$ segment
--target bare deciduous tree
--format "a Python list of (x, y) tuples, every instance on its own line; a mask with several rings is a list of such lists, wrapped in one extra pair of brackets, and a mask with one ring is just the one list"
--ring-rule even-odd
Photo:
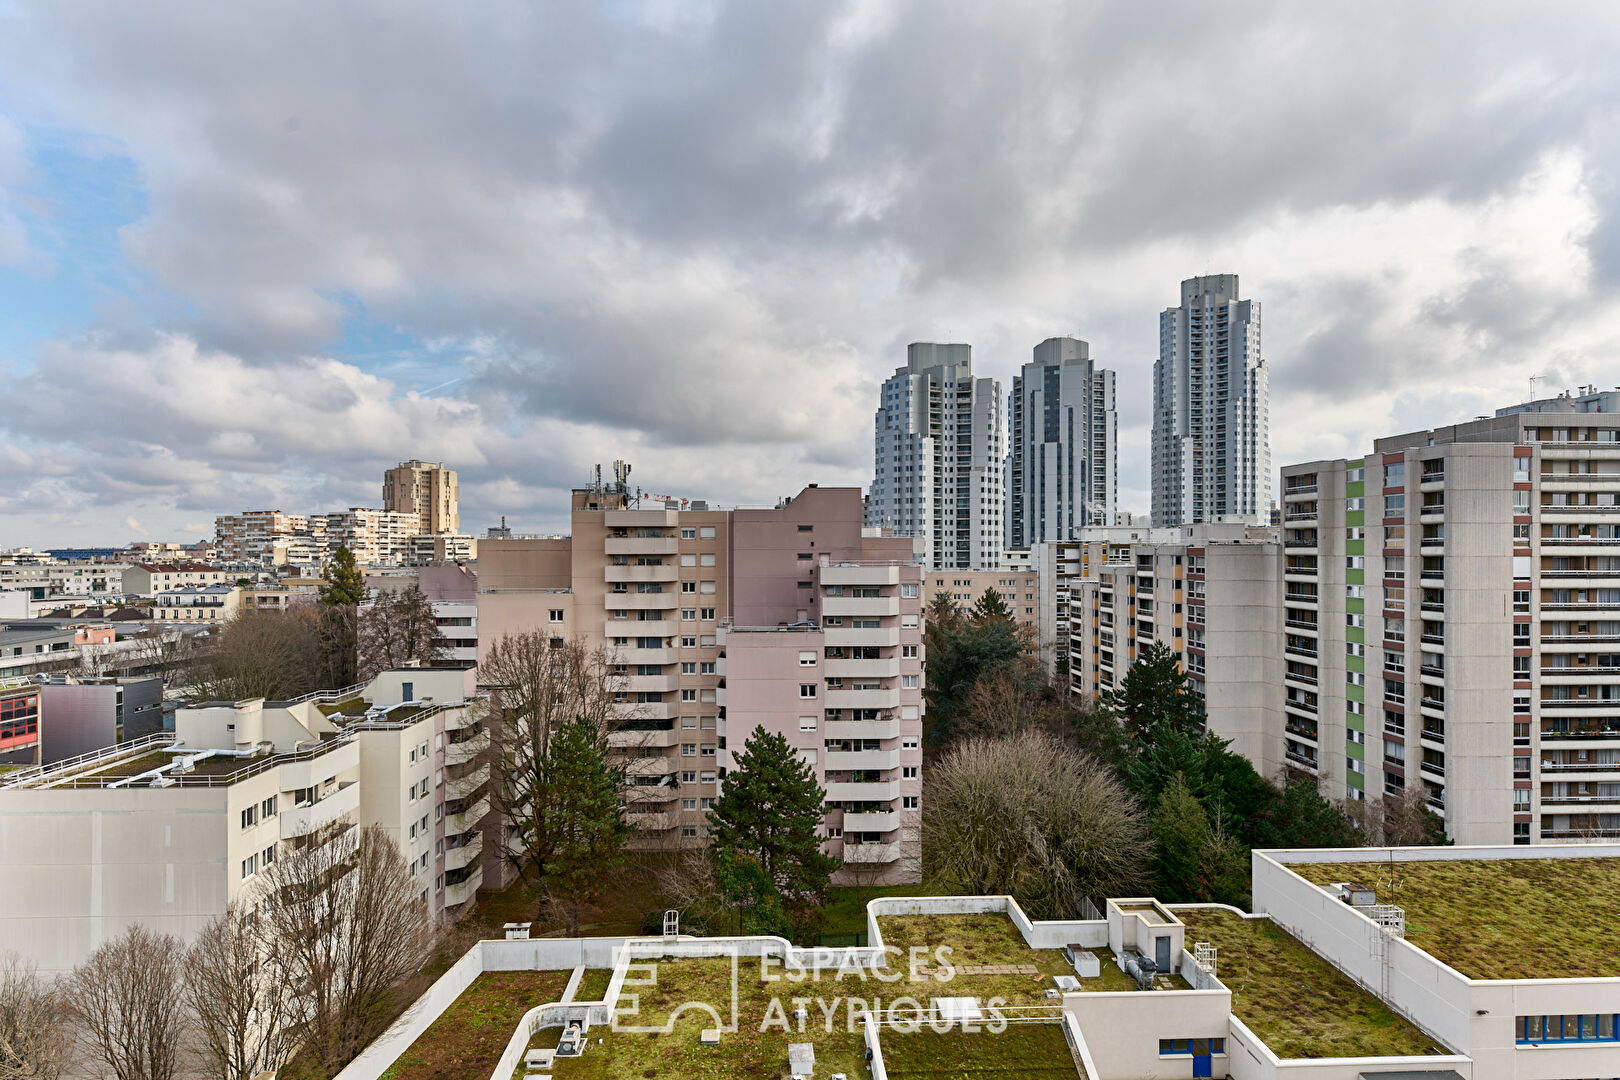
[(239, 700), (258, 697), (281, 701), (319, 688), (322, 659), (319, 614), (312, 608), (294, 608), (285, 612), (243, 611), (212, 632), (189, 666), (189, 685), (196, 696), (216, 700)]
[(1366, 846), (1423, 846), (1446, 844), (1445, 822), (1429, 808), (1427, 789), (1420, 785), (1406, 789), (1400, 794), (1346, 802), (1343, 807), (1346, 814), (1364, 833)]
[(261, 917), (267, 922), (264, 930), (291, 985), (299, 987), (302, 1004), (295, 1032), (330, 1075), (355, 1055), (390, 1021), (389, 1003), (401, 984), (419, 972), (430, 956), (434, 941), (422, 895), (423, 885), (412, 873), (394, 843), (378, 825), (361, 829), (339, 822), (308, 833), (266, 873)]
[(378, 673), (415, 660), (426, 667), (441, 662), (448, 656), (446, 639), (439, 632), (431, 604), (417, 585), (401, 590), (384, 590), (359, 609), (357, 624), (358, 681), (367, 682)]
[(249, 1080), (261, 1072), (278, 1070), (291, 1054), (297, 1018), (295, 1011), (301, 999), (264, 920), (257, 918), (250, 908), (236, 901), (198, 935), (186, 954), (185, 993), (195, 1024), (199, 1053), (208, 1075), (226, 1080)]
[(67, 978), (63, 993), (69, 1011), (79, 1024), (90, 1049), (120, 1080), (171, 1080), (179, 1072), (185, 1027), (184, 979), (183, 970), (185, 949), (178, 939), (134, 924), (122, 935), (101, 945)]
[(558, 844), (551, 804), (551, 738), (566, 723), (580, 718), (590, 727), (599, 749), (607, 749), (609, 732), (633, 723), (634, 706), (619, 701), (622, 680), (614, 673), (604, 647), (592, 649), (579, 641), (555, 640), (540, 632), (507, 635), (495, 642), (480, 665), (480, 683), (494, 690), (498, 706), (488, 722), (492, 735), (492, 799), (506, 821), (508, 853), (519, 872), (537, 882), (544, 878), (547, 860)]
[(59, 991), (39, 975), (36, 968), (16, 954), (0, 953), (0, 1080), (58, 1080), (71, 1056), (72, 1040)]
[(926, 877), (968, 894), (1011, 894), (1036, 918), (1077, 917), (1083, 898), (1137, 894), (1145, 882), (1151, 848), (1145, 818), (1120, 784), (1090, 758), (1043, 732), (1028, 731), (1006, 739), (972, 739), (955, 745), (928, 774), (923, 802), (923, 843)]

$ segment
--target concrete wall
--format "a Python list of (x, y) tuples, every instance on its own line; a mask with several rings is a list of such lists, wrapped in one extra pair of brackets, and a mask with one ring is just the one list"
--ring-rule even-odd
[[(1183, 1038), (1227, 1038), (1231, 1004), (1230, 991), (1224, 989), (1153, 992), (1150, 1008), (1140, 991), (1067, 993), (1062, 1000), (1064, 1012), (1073, 1015), (1084, 1036), (1099, 1080), (1189, 1080), (1193, 1073), (1191, 1055), (1158, 1056), (1160, 1039)], [(1212, 1070), (1217, 1077), (1223, 1073), (1223, 1057), (1216, 1055)]]

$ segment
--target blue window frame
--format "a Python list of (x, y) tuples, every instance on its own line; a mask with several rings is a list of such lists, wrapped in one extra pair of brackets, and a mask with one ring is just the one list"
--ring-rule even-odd
[(1192, 1039), (1159, 1039), (1159, 1052), (1160, 1056), (1185, 1055), (1206, 1056), (1212, 1054), (1225, 1054), (1224, 1038), (1194, 1038)]
[(1516, 1019), (1516, 1042), (1521, 1045), (1534, 1045), (1543, 1043), (1620, 1041), (1620, 1014), (1602, 1013), (1598, 1014), (1573, 1014), (1521, 1016)]

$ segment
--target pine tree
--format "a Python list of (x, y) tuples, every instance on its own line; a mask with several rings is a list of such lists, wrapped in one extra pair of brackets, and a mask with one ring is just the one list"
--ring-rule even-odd
[(1155, 641), (1144, 650), (1127, 672), (1121, 688), (1105, 694), (1104, 705), (1123, 722), (1134, 737), (1140, 740), (1160, 724), (1191, 731), (1202, 727), (1195, 701), (1175, 653), (1161, 642)]
[(1153, 865), (1162, 897), (1175, 901), (1200, 900), (1195, 891), (1204, 852), (1212, 838), (1208, 816), (1181, 774), (1177, 773), (1161, 793), (1152, 814), (1151, 831), (1154, 847)]
[(579, 718), (564, 724), (550, 742), (550, 825), (555, 844), (546, 863), (543, 880), (548, 895), (567, 910), (569, 936), (578, 936), (581, 908), (599, 898), (607, 882), (622, 863), (625, 843), (630, 831), (618, 805), (622, 776), (608, 764), (597, 744), (591, 724)]
[[(837, 861), (822, 852), (819, 831), (823, 821), (825, 794), (808, 765), (799, 757), (783, 735), (767, 733), (761, 725), (748, 738), (725, 782), (724, 789), (709, 817), (716, 856), (738, 868), (740, 856), (755, 861), (790, 917), (800, 917), (819, 905)], [(744, 907), (760, 902), (762, 890), (756, 885), (734, 889), (734, 905)]]
[(971, 616), (975, 622), (982, 623), (993, 620), (1011, 619), (1012, 613), (1000, 594), (992, 587), (987, 587), (972, 609)]
[(352, 552), (345, 545), (340, 545), (322, 572), (323, 583), (319, 593), (321, 602), (326, 605), (337, 606), (356, 606), (365, 599), (366, 591), (364, 576), (358, 565)]

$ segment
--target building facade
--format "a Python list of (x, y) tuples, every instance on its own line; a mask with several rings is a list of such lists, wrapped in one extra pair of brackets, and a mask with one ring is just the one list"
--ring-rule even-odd
[(459, 535), (459, 491), (457, 473), (441, 464), (411, 460), (386, 471), (383, 484), (383, 509), (413, 516), (416, 521), (410, 533), (421, 535)]
[(1088, 343), (1071, 337), (1050, 338), (1035, 347), (1033, 359), (1014, 377), (1008, 411), (1010, 429), (1004, 514), (1007, 548), (1016, 549), (1073, 538), (1080, 528), (1114, 523), (1117, 461), (1114, 373), (1092, 363)]
[(215, 542), (219, 560), (229, 566), (259, 565), (269, 562), (274, 541), (310, 535), (311, 519), (302, 515), (287, 514), (279, 510), (263, 510), (216, 517)]
[(1458, 843), (1565, 842), (1620, 836), (1620, 673), (1620, 565), (1620, 414), (1507, 410), (1496, 418), (1382, 439), (1362, 458), (1305, 463), (1283, 469), (1284, 525), (1289, 562), (1285, 611), (1295, 705), (1289, 705), (1292, 761), (1321, 778), (1328, 793), (1358, 800), (1420, 788)]
[(138, 563), (123, 571), (120, 584), (125, 595), (151, 597), (162, 591), (190, 586), (204, 586), (224, 584), (235, 579), (219, 567), (195, 562)]
[(1004, 476), (1004, 420), (999, 382), (972, 376), (970, 345), (960, 344), (911, 343), (906, 365), (884, 382), (875, 418), (874, 473), (865, 515), (866, 524), (922, 539), (927, 564), (934, 569), (997, 569), (1003, 542)]
[[(919, 594), (921, 581), (910, 538), (885, 537), (863, 527), (859, 489), (811, 487), (773, 509), (722, 511), (699, 502), (638, 505), (622, 483), (574, 491), (571, 537), (481, 541), (478, 580), (478, 646), (481, 659), (508, 633), (541, 632), (557, 643), (574, 640), (605, 648), (625, 725), (610, 738), (629, 765), (625, 804), (638, 849), (677, 849), (707, 842), (707, 813), (717, 799), (732, 748), (740, 746), (757, 723), (782, 732), (803, 749), (817, 749), (818, 776), (827, 777), (824, 722), (829, 711), (859, 710), (891, 735), (864, 734), (899, 755), (902, 709), (844, 703), (834, 691), (857, 693), (851, 684), (827, 688), (821, 658), (848, 659), (837, 650), (856, 651), (897, 671), (862, 679), (859, 694), (907, 699), (920, 715), (920, 667), (902, 674), (899, 636), (921, 634), (916, 626), (901, 627), (902, 615), (842, 615), (824, 608), (829, 588), (844, 588), (835, 564), (877, 562), (905, 567), (906, 585)], [(794, 682), (776, 703), (766, 640), (756, 631), (794, 626), (805, 635), (803, 650), (818, 657), (802, 683), (814, 691), (812, 702)], [(862, 835), (877, 834), (893, 860), (867, 865), (847, 876), (894, 878), (908, 835), (898, 830), (905, 797), (895, 788), (893, 830), (861, 829)], [(857, 587), (875, 590), (920, 616), (920, 596), (901, 596), (899, 582)], [(858, 631), (871, 641), (825, 640), (823, 630)], [(829, 848), (841, 852), (839, 817), (829, 811)], [(875, 784), (900, 784), (905, 767), (896, 762)], [(800, 715), (811, 715), (818, 728), (800, 727)], [(741, 694), (740, 705), (722, 701), (722, 693)], [(920, 653), (920, 636), (905, 645)]]
[(1234, 519), (1264, 524), (1272, 504), (1268, 374), (1261, 348), (1260, 303), (1240, 298), (1237, 275), (1214, 275), (1183, 280), (1180, 306), (1167, 309), (1160, 316), (1160, 354), (1155, 366), (1152, 447), (1152, 521), (1160, 527)]
[(482, 879), (488, 771), (482, 705), (463, 670), (406, 669), (384, 673), (362, 691), (329, 692), (290, 702), (215, 702), (176, 711), (175, 730), (104, 748), (88, 755), (0, 776), (0, 879), (29, 882), (29, 887), (0, 890), (0, 936), (46, 973), (64, 972), (136, 921), (188, 941), (238, 896), (250, 891), (291, 842), (331, 822), (381, 826), (398, 844), (434, 917), (455, 916), (471, 901)]
[(222, 584), (206, 586), (186, 586), (162, 589), (153, 597), (152, 618), (160, 622), (198, 622), (221, 623), (233, 617), (241, 608), (242, 589), (236, 585)]

